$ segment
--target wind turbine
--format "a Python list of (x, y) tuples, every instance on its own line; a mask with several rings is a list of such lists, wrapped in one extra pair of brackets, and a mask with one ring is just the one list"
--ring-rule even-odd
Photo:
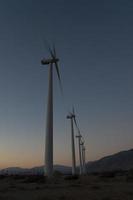
[(46, 123), (46, 127), (45, 144), (45, 172), (46, 176), (51, 177), (53, 174), (53, 66), (55, 67), (59, 81), (60, 87), (62, 91), (62, 88), (61, 81), (58, 64), (59, 60), (60, 59), (56, 57), (56, 53), (54, 45), (53, 48), (49, 48), (50, 56), (51, 57), (47, 59), (43, 58), (41, 61), (42, 66), (43, 65), (47, 65), (49, 66), (48, 87), (48, 97), (47, 108)]
[[(83, 168), (82, 159), (82, 154), (81, 149), (82, 151), (81, 147), (80, 143), (81, 143), (82, 136), (80, 132), (79, 128), (77, 124), (76, 117), (75, 117), (74, 118), (74, 122), (78, 132), (78, 135), (76, 137), (78, 140), (79, 156), (80, 166), (80, 174), (84, 173), (83, 172)], [(73, 106), (73, 109), (74, 117), (75, 115), (74, 107)]]
[(84, 142), (83, 137), (80, 144), (81, 146), (82, 160), (83, 170), (83, 174), (87, 173), (86, 172), (86, 167), (85, 154), (85, 150), (86, 150), (84, 145), (85, 141)]
[(73, 123), (74, 121), (73, 120), (75, 119), (75, 115), (73, 111), (72, 113), (70, 112), (68, 116), (67, 114), (67, 119), (70, 119), (71, 123), (71, 141), (72, 155), (72, 175), (75, 175), (76, 173), (76, 165), (75, 152), (75, 148), (74, 133), (74, 128)]
[(86, 174), (86, 156), (85, 152), (86, 154), (86, 149), (84, 145), (83, 146), (83, 150), (82, 148), (83, 152), (83, 173)]

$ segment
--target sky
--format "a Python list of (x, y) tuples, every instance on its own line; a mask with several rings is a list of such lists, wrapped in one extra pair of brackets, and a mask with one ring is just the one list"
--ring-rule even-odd
[[(86, 160), (91, 161), (116, 152), (133, 148), (133, 42), (133, 0), (39, 0), (1, 0), (0, 3), (0, 168), (15, 166), (26, 167), (44, 165), (45, 134), (45, 128), (47, 101), (48, 83), (48, 66), (42, 66), (40, 61), (44, 57), (50, 57), (45, 44), (47, 43), (51, 44), (55, 43), (58, 56), (60, 60), (59, 64), (64, 92), (64, 99), (60, 92), (56, 72), (54, 69), (54, 164), (58, 164), (71, 165), (71, 160), (70, 121), (65, 117), (74, 105), (80, 130), (85, 139), (86, 145)], [(79, 163), (77, 142), (75, 139), (76, 149), (76, 156), (77, 164)]]

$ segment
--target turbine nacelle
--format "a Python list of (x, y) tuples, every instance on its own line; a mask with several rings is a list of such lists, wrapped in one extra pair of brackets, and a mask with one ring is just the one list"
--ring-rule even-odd
[(74, 114), (69, 114), (71, 115), (67, 115), (67, 119), (71, 119), (76, 117), (75, 116)]
[(82, 135), (76, 135), (76, 138), (82, 138)]
[(47, 65), (52, 63), (56, 63), (60, 60), (57, 58), (53, 58), (45, 59), (45, 58), (41, 60), (41, 64), (43, 65)]

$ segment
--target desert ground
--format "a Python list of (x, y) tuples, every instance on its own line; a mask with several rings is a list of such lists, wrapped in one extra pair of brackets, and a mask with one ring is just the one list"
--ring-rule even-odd
[(68, 176), (64, 176), (57, 174), (51, 180), (47, 180), (44, 176), (24, 176), (16, 175), (12, 176), (6, 175), (0, 175), (0, 200), (133, 200), (133, 173), (116, 173), (118, 174), (110, 173), (103, 173), (101, 174), (92, 174), (85, 176), (76, 177)]

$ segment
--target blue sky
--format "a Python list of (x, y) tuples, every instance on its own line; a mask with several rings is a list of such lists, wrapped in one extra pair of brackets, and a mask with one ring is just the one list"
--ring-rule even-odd
[(87, 156), (87, 160), (94, 160), (106, 155), (122, 150), (132, 148), (133, 133), (133, 78), (133, 28), (132, 24), (133, 18), (133, 2), (130, 0), (118, 0), (114, 1), (102, 0), (57, 0), (53, 1), (43, 0), (21, 0), (1, 0), (0, 5), (0, 77), (0, 155), (1, 158), (0, 167), (15, 166), (31, 166), (43, 164), (44, 160), (45, 128), (45, 121), (47, 98), (47, 78), (48, 72), (47, 67), (41, 66), (40, 61), (43, 57), (47, 57), (48, 53), (45, 45), (45, 41), (56, 44), (57, 53), (60, 59), (60, 68), (64, 92), (64, 101), (61, 95), (55, 70), (54, 73), (54, 162), (57, 163), (71, 165), (70, 132), (70, 126), (69, 122), (66, 118), (67, 112), (74, 104), (77, 114), (77, 118), (81, 130), (86, 140)]

